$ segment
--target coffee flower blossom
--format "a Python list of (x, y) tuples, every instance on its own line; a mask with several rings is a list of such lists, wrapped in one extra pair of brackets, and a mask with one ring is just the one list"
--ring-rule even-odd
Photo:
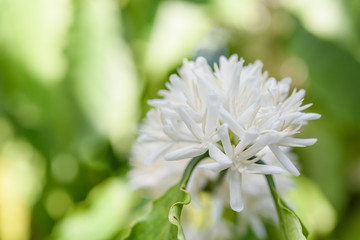
[[(319, 114), (301, 112), (311, 106), (311, 104), (303, 105), (305, 90), (294, 90), (289, 94), (291, 80), (286, 78), (278, 82), (273, 78), (268, 76), (267, 72), (262, 73), (262, 65), (260, 61), (244, 66), (244, 59), (239, 60), (236, 54), (227, 59), (220, 56), (219, 65), (215, 64), (213, 70), (208, 64), (204, 58), (200, 57), (193, 61), (184, 60), (183, 65), (178, 71), (178, 75), (170, 75), (170, 82), (166, 83), (167, 90), (158, 91), (161, 99), (150, 100), (149, 104), (155, 107), (147, 113), (146, 123), (140, 129), (139, 142), (157, 145), (145, 161), (150, 164), (163, 157), (168, 161), (182, 161), (202, 154), (208, 151), (212, 162), (205, 163), (199, 166), (217, 172), (227, 169), (229, 185), (230, 205), (232, 209), (239, 212), (243, 210), (244, 206), (241, 187), (244, 174), (281, 174), (287, 171), (296, 177), (300, 174), (297, 168), (283, 151), (283, 147), (305, 147), (315, 143), (316, 139), (302, 139), (295, 136), (307, 121), (319, 118)], [(266, 148), (270, 149), (280, 165), (262, 161), (266, 164), (259, 164), (259, 160), (263, 157), (260, 153)]]

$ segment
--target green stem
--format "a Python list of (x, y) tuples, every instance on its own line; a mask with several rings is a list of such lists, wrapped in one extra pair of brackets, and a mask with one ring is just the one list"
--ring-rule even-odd
[(193, 158), (189, 163), (186, 168), (183, 174), (182, 178), (180, 182), (181, 182), (181, 188), (184, 189), (186, 188), (187, 184), (192, 173), (194, 169), (200, 161), (209, 156), (208, 151), (207, 152), (203, 154)]
[[(287, 240), (293, 240), (306, 239), (308, 235), (308, 231), (297, 215), (288, 206), (285, 201), (281, 198), (276, 189), (275, 183), (272, 175), (265, 175), (272, 196), (276, 209), (279, 220), (280, 230), (282, 239)], [(265, 164), (261, 159), (258, 163)]]
[[(280, 223), (284, 221), (284, 219), (282, 219), (282, 214), (280, 212), (281, 210), (279, 204), (276, 203), (277, 199), (278, 199), (278, 195), (275, 184), (274, 180), (272, 176), (273, 175), (265, 175), (265, 176), (267, 180), (268, 185), (270, 189), (271, 194), (274, 202), (279, 220)], [(281, 227), (281, 224), (280, 225)]]
[[(277, 203), (278, 195), (276, 188), (276, 186), (273, 178), (272, 175), (265, 175), (270, 191), (275, 205), (276, 209), (280, 224), (281, 227), (283, 225), (281, 224), (284, 220), (283, 218), (282, 220), (282, 215), (280, 211), (281, 211), (279, 204)], [(265, 165), (267, 164), (262, 161), (263, 160), (259, 160), (257, 163)]]

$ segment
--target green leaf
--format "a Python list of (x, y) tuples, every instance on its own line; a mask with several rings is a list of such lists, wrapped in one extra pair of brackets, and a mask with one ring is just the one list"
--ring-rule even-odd
[(273, 179), (271, 175), (266, 175), (266, 177), (276, 208), (278, 214), (281, 233), (282, 239), (287, 240), (300, 240), (307, 239), (309, 233), (304, 225), (298, 216), (289, 208), (284, 200), (280, 196), (276, 190), (275, 184)]
[(151, 240), (155, 239), (164, 240), (168, 239), (171, 240), (176, 239), (181, 240), (185, 239), (180, 220), (181, 213), (183, 206), (189, 204), (191, 199), (190, 195), (185, 189), (192, 172), (197, 164), (203, 159), (208, 156), (208, 152), (192, 159), (185, 170), (182, 178), (179, 183), (168, 189), (166, 193), (154, 201), (152, 210), (146, 218), (133, 226), (129, 235), (124, 239), (129, 240), (144, 240), (148, 239)]

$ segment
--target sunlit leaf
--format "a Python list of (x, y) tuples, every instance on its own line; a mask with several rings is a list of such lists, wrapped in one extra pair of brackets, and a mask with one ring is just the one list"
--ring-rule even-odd
[(88, 195), (87, 199), (83, 203), (78, 205), (55, 226), (52, 235), (52, 239), (60, 240), (63, 239), (82, 239), (93, 240), (108, 239), (115, 235), (123, 227), (133, 220), (132, 218), (136, 216), (138, 210), (134, 210), (134, 206), (137, 202), (136, 197), (133, 192), (121, 179), (113, 178), (109, 178), (109, 179), (98, 185), (93, 188)]
[(182, 178), (179, 183), (170, 188), (165, 194), (153, 202), (153, 209), (145, 219), (135, 224), (126, 240), (131, 240), (142, 239), (140, 240), (166, 239), (170, 240), (177, 239), (181, 240), (185, 239), (180, 220), (181, 213), (183, 206), (189, 204), (191, 199), (190, 195), (185, 189), (191, 174), (195, 167), (201, 160), (207, 156), (207, 152), (203, 155), (193, 158), (185, 170)]
[(302, 175), (296, 178), (296, 188), (287, 195), (290, 201), (294, 203), (296, 207), (296, 211), (298, 215), (304, 222), (309, 230), (311, 238), (316, 237), (320, 237), (324, 238), (334, 229), (336, 222), (336, 213), (334, 208), (329, 201), (325, 196), (322, 189), (313, 181)]
[(132, 137), (134, 126), (136, 121), (137, 105), (137, 77), (130, 50), (124, 41), (119, 30), (122, 26), (118, 19), (121, 11), (115, 7), (113, 1), (109, 0), (99, 1), (87, 0), (89, 1), (79, 1), (75, 4), (76, 16), (70, 35), (70, 43), (67, 51), (69, 59), (69, 77), (68, 82), (75, 94), (75, 98), (79, 103), (80, 108), (85, 114), (87, 118), (96, 131), (102, 135), (110, 139), (113, 146), (116, 151), (127, 151), (131, 141), (127, 141)]

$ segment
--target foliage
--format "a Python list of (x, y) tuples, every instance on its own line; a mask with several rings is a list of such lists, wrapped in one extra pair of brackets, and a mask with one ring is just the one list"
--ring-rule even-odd
[(160, 239), (169, 240), (173, 239), (184, 240), (185, 238), (180, 221), (181, 213), (183, 206), (189, 204), (191, 199), (190, 195), (185, 189), (192, 172), (197, 164), (203, 159), (208, 156), (208, 152), (192, 159), (185, 170), (182, 178), (179, 183), (167, 190), (165, 194), (153, 202), (153, 208), (147, 217), (143, 220), (136, 224), (135, 224), (126, 240), (147, 239)]

